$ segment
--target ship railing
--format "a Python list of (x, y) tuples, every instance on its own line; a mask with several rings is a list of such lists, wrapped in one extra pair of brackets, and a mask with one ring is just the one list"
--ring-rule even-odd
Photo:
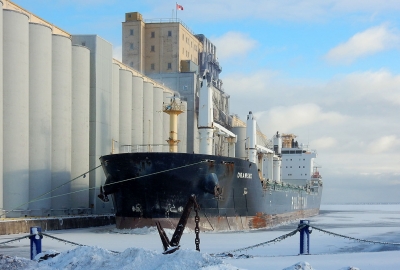
[(279, 190), (286, 191), (290, 190), (305, 191), (310, 194), (315, 194), (318, 192), (311, 190), (316, 186), (311, 186), (307, 185), (305, 186), (301, 185), (301, 186), (293, 184), (283, 182), (269, 181), (265, 181), (263, 184), (263, 189), (266, 190), (272, 191), (273, 190)]
[(169, 152), (169, 145), (167, 144), (142, 144), (140, 145), (122, 145), (120, 148), (120, 153), (134, 153), (153, 152)]

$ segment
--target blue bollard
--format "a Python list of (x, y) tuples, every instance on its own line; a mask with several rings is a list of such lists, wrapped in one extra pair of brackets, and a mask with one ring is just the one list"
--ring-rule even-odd
[(310, 254), (310, 248), (309, 250), (310, 244), (310, 232), (309, 227), (310, 221), (308, 220), (300, 220), (300, 222), (299, 227), (305, 225), (306, 225), (304, 228), (299, 231), (300, 233), (300, 255), (309, 254)]
[(42, 252), (42, 240), (43, 236), (41, 234), (41, 227), (30, 227), (30, 234), (33, 235), (29, 237), (30, 241), (30, 246), (31, 260), (33, 260), (36, 255)]

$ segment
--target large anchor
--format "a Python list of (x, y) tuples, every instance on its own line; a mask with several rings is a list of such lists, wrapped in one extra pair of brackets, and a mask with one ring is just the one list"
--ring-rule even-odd
[(156, 222), (157, 227), (164, 249), (163, 254), (170, 254), (174, 252), (180, 248), (179, 243), (184, 230), (192, 208), (193, 206), (196, 213), (195, 218), (195, 230), (196, 236), (195, 240), (196, 250), (200, 252), (199, 243), (200, 245), (199, 231), (200, 233), (199, 224), (200, 218), (198, 215), (198, 211), (200, 208), (197, 203), (196, 198), (193, 193), (189, 198), (187, 203), (184, 209), (181, 217), (173, 235), (170, 241), (164, 230), (161, 225), (160, 222)]

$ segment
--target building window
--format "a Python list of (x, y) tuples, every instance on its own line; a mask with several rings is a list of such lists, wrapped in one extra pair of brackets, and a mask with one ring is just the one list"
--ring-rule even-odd
[(168, 63), (168, 69), (172, 69), (172, 64), (170, 63)]
[(130, 62), (130, 67), (133, 67), (133, 62)]
[(151, 65), (151, 70), (155, 70), (155, 64), (153, 62)]
[(151, 45), (151, 52), (155, 52), (155, 46), (153, 45)]
[(130, 35), (133, 36), (134, 34), (134, 30), (132, 29), (130, 29)]
[(171, 37), (172, 35), (172, 31), (168, 31), (168, 36)]
[(182, 34), (182, 40), (184, 40), (184, 34)]
[(151, 38), (155, 38), (155, 32), (153, 32), (155, 31), (151, 32)]
[(83, 45), (81, 46), (86, 46), (86, 43), (84, 42), (80, 43)]
[(130, 50), (133, 50), (134, 48), (134, 44), (132, 43), (130, 43)]

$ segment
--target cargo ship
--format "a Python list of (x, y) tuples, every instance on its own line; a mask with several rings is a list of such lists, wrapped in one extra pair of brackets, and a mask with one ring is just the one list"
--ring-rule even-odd
[[(200, 230), (242, 230), (266, 228), (318, 214), (323, 187), (322, 177), (314, 166), (314, 160), (317, 154), (295, 140), (296, 135), (275, 133), (270, 146), (258, 144), (256, 122), (253, 112), (248, 113), (242, 147), (246, 157), (235, 155), (235, 145), (240, 134), (236, 134), (229, 128), (215, 122), (212, 97), (213, 93), (212, 76), (206, 71), (199, 77), (198, 126), (199, 153), (177, 153), (177, 116), (185, 110), (181, 106), (178, 95), (171, 97), (170, 102), (163, 105), (163, 111), (170, 115), (170, 137), (165, 139), (169, 145), (170, 152), (133, 152), (104, 155), (100, 159), (106, 177), (106, 181), (98, 197), (104, 201), (109, 201), (109, 196), (114, 206), (116, 217), (116, 228), (123, 229), (153, 226), (159, 221), (163, 228), (175, 228), (189, 197), (194, 194), (200, 207)], [(225, 139), (226, 148), (225, 155), (216, 154), (215, 140), (216, 135)], [(194, 218), (189, 218), (187, 227), (195, 227)]]

